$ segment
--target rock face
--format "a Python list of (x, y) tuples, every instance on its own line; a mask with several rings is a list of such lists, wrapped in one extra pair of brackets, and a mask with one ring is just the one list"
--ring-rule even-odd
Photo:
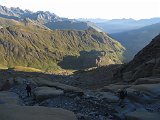
[(135, 80), (139, 78), (141, 78), (153, 76), (159, 76), (160, 74), (160, 35), (158, 35), (158, 36), (154, 38), (150, 44), (149, 44), (144, 48), (136, 55), (132, 61), (122, 67), (119, 71), (115, 73), (115, 78), (120, 78), (129, 82), (130, 81)]
[(8, 105), (0, 105), (0, 116), (1, 114), (0, 119), (3, 120), (54, 120), (52, 119), (57, 120), (77, 120), (75, 116), (72, 112), (66, 110), (55, 108), (51, 108), (36, 106), (30, 107), (24, 106)]

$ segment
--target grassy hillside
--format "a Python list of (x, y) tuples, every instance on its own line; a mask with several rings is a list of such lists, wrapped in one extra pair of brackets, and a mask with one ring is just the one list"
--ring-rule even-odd
[[(124, 49), (121, 45), (121, 44), (106, 35), (106, 34), (98, 32), (97, 31), (93, 29), (89, 29), (84, 31), (62, 30), (49, 30), (40, 28), (33, 25), (26, 25), (18, 22), (18, 23), (4, 27), (0, 29), (0, 64), (1, 64), (8, 67), (21, 66), (32, 67), (45, 70), (47, 71), (56, 69), (60, 69), (63, 65), (63, 61), (66, 57), (79, 57), (81, 52), (85, 51), (83, 52), (97, 51), (93, 53), (92, 52), (89, 54), (96, 54), (93, 56), (100, 57), (98, 56), (103, 57), (102, 64), (108, 64), (121, 63), (121, 61), (123, 57), (122, 56)], [(85, 61), (82, 56), (82, 62), (78, 65), (76, 65), (77, 69), (81, 69), (80, 64), (87, 61)], [(95, 62), (95, 58), (89, 57)], [(92, 65), (86, 67), (93, 67), (93, 63)], [(3, 20), (1, 23), (0, 25), (3, 24)], [(70, 64), (73, 65), (72, 61)], [(56, 65), (59, 64), (60, 66)], [(71, 69), (72, 67), (68, 68)], [(104, 54), (101, 53), (106, 53)]]

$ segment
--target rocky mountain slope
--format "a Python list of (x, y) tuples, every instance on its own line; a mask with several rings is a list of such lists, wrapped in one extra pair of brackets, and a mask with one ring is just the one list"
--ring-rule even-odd
[(34, 12), (27, 10), (23, 10), (19, 8), (12, 8), (14, 7), (8, 8), (4, 6), (0, 6), (0, 17), (4, 18), (17, 20), (20, 21), (24, 19), (28, 19), (33, 22), (35, 23), (35, 22), (39, 24), (47, 27), (51, 29), (60, 29), (65, 30), (63, 29), (71, 30), (75, 29), (76, 30), (86, 30), (90, 27), (94, 27), (92, 28), (99, 30), (97, 31), (101, 31), (101, 29), (92, 23), (92, 24), (88, 22), (82, 22), (72, 19), (64, 18), (60, 17), (53, 13), (51, 13), (48, 11), (40, 11)]
[(24, 66), (39, 68), (47, 71), (51, 69), (61, 68), (70, 69), (79, 69), (97, 66), (97, 65), (121, 63), (123, 58), (122, 56), (124, 49), (121, 44), (117, 42), (108, 36), (104, 33), (97, 32), (97, 31), (91, 28), (87, 30), (83, 31), (69, 30), (50, 30), (42, 28), (38, 25), (31, 22), (25, 23), (27, 22), (20, 22), (12, 20), (4, 19), (0, 19), (0, 22), (2, 27), (0, 30), (0, 59), (1, 63), (0, 64), (5, 66), (12, 67), (17, 65)]
[(156, 23), (156, 24), (151, 25), (143, 27), (143, 28), (138, 29), (130, 31), (118, 33), (112, 34), (110, 34), (110, 36), (117, 40), (123, 45), (125, 46), (126, 50), (125, 55), (126, 61), (130, 61), (134, 56), (134, 55), (138, 53), (138, 51), (139, 51), (148, 44), (149, 44), (152, 39), (159, 34), (160, 28), (160, 23)]
[[(160, 39), (160, 35), (158, 35), (152, 40), (150, 44), (149, 44), (145, 47), (136, 55), (135, 56), (133, 60), (127, 64), (122, 66), (118, 72), (117, 71), (117, 75), (119, 75), (120, 76), (116, 78), (120, 78), (124, 80), (130, 81), (134, 81), (139, 78), (150, 77), (159, 76), (160, 74), (159, 67), (160, 69)], [(116, 76), (116, 74), (114, 75)]]
[(124, 65), (117, 70), (113, 71), (114, 72), (112, 81), (113, 80), (115, 80), (120, 83), (118, 83), (107, 86), (100, 90), (102, 91), (109, 92), (109, 91), (114, 92), (119, 89), (125, 88), (128, 92), (127, 98), (126, 101), (128, 100), (127, 104), (128, 108), (125, 109), (125, 119), (129, 120), (136, 119), (141, 120), (146, 119), (150, 120), (154, 119), (158, 120), (159, 119), (160, 105), (160, 93), (159, 95), (160, 87), (160, 39), (160, 35), (158, 35), (145, 47), (136, 55), (132, 61), (125, 65)]

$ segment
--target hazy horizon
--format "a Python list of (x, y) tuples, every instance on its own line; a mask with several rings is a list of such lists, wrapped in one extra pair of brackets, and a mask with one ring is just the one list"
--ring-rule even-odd
[(48, 11), (62, 17), (73, 19), (83, 18), (86, 19), (105, 19), (109, 20), (114, 19), (133, 19), (137, 20), (142, 19), (156, 18), (160, 16), (159, 15), (157, 11), (160, 11), (160, 2), (157, 0), (108, 0), (58, 0), (60, 1), (54, 0), (51, 1), (49, 0), (5, 0), (0, 0), (0, 5), (2, 5), (10, 8), (11, 7), (19, 7), (19, 8), (24, 10), (26, 9), (30, 10), (34, 12), (39, 11)]

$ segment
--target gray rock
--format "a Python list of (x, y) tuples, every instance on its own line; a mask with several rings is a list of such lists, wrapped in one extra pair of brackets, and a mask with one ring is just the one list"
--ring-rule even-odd
[(0, 105), (0, 116), (1, 114), (0, 119), (3, 120), (77, 120), (77, 119), (73, 112), (70, 112), (70, 111), (58, 108), (51, 108), (36, 106), (25, 106), (9, 105)]
[(151, 77), (147, 78), (140, 78), (136, 80), (133, 84), (137, 85), (142, 84), (153, 84), (160, 83), (160, 78), (156, 78)]
[(99, 98), (104, 99), (108, 102), (109, 102), (113, 103), (118, 102), (119, 98), (114, 94), (110, 92), (100, 92), (101, 96), (101, 97)]
[(131, 112), (126, 114), (125, 116), (126, 120), (159, 120), (160, 118), (160, 114), (158, 113), (152, 113), (144, 111), (134, 111), (136, 112)]
[(40, 101), (50, 98), (61, 95), (62, 95), (65, 93), (61, 90), (57, 90), (56, 88), (50, 87), (39, 87), (35, 88), (35, 89), (33, 93), (37, 101)]
[(0, 100), (1, 102), (0, 103), (3, 104), (12, 104), (17, 105), (15, 104), (20, 104), (20, 100), (17, 94), (16, 94), (12, 92), (5, 91), (1, 91), (0, 94)]

